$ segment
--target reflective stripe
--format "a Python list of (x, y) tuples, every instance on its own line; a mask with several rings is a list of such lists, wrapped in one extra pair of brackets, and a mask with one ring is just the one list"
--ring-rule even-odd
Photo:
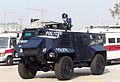
[(120, 50), (120, 45), (108, 45), (103, 47), (108, 51), (113, 51)]
[(12, 53), (16, 50), (12, 49), (7, 49), (9, 50), (5, 50), (5, 54), (8, 53)]

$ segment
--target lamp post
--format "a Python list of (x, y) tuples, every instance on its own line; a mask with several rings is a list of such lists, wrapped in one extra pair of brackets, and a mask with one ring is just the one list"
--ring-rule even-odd
[(21, 34), (22, 33), (23, 27), (22, 23), (23, 25), (23, 18), (21, 17), (17, 20), (19, 20), (20, 24), (19, 30)]
[(5, 10), (4, 15), (4, 28), (5, 30), (3, 31), (9, 31), (9, 27), (7, 25), (7, 16), (11, 14), (14, 14), (14, 12), (6, 12)]

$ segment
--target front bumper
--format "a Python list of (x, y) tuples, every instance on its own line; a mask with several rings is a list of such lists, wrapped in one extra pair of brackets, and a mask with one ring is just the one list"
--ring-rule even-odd
[(22, 59), (20, 58), (13, 58), (14, 61), (20, 61)]
[(5, 57), (0, 57), (0, 63), (2, 63), (6, 61), (7, 59), (7, 57), (3, 56)]

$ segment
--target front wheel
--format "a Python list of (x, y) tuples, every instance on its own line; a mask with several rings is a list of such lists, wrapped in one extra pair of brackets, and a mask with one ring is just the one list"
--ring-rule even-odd
[(98, 75), (103, 74), (105, 67), (105, 62), (106, 64), (105, 59), (101, 54), (96, 54), (90, 66), (91, 66), (91, 71), (93, 75)]
[(11, 57), (7, 57), (6, 64), (9, 65), (13, 65), (13, 58)]
[(55, 64), (54, 70), (55, 70), (56, 77), (60, 80), (67, 80), (71, 79), (73, 75), (74, 67), (72, 59), (68, 56), (64, 56), (60, 58)]
[(18, 64), (18, 72), (20, 76), (24, 79), (29, 79), (34, 78), (37, 72), (37, 71), (33, 69), (28, 67), (28, 66), (21, 62)]

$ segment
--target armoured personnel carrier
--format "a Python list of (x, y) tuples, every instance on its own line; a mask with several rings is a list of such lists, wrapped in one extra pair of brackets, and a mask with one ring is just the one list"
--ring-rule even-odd
[(98, 75), (103, 74), (105, 68), (106, 60), (106, 51), (103, 46), (103, 36), (102, 34), (92, 33), (74, 32), (73, 32), (69, 30), (53, 30), (49, 29), (51, 30), (46, 30), (44, 35), (38, 35), (34, 37), (32, 37), (29, 41), (24, 44), (18, 45), (18, 46), (20, 49), (18, 53), (21, 59), (18, 66), (18, 70), (19, 74), (23, 79), (27, 79), (34, 78), (38, 70), (39, 71), (45, 71), (43, 72), (51, 71), (55, 71), (55, 73), (56, 77), (60, 80), (68, 80), (72, 78), (74, 72), (74, 68), (79, 67), (79, 68), (84, 67), (90, 67), (92, 75)]

